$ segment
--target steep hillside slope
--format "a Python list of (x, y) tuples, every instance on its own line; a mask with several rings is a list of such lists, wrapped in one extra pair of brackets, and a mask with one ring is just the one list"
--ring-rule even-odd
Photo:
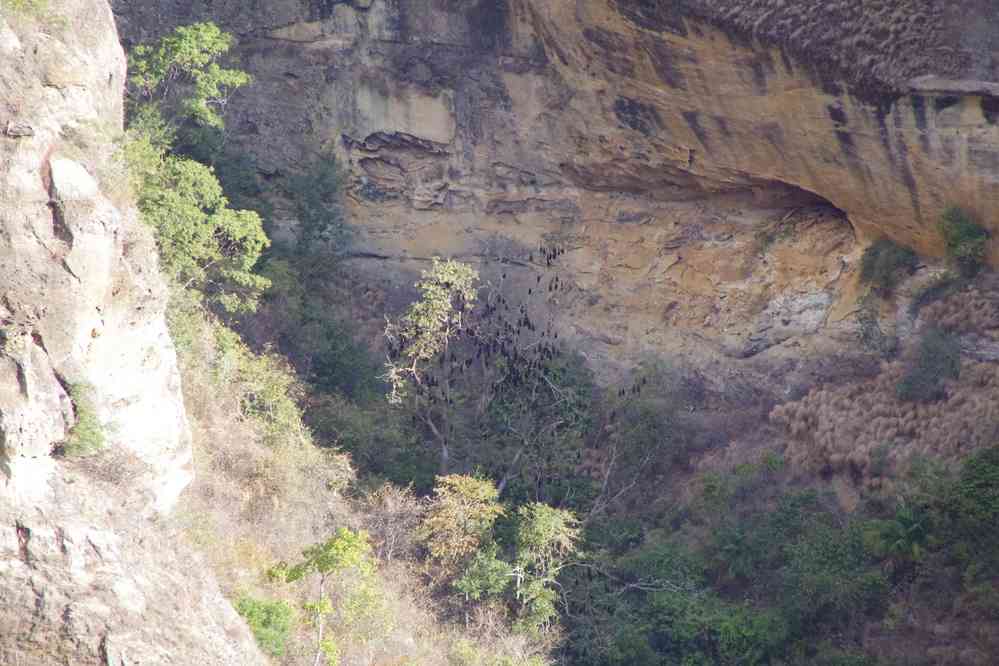
[[(166, 289), (158, 273), (154, 243), (128, 202), (124, 171), (112, 154), (122, 127), (122, 96), (125, 62), (108, 4), (100, 0), (64, 0), (57, 3), (5, 3), (0, 18), (0, 226), (0, 662), (5, 664), (258, 663), (262, 660), (248, 632), (195, 557), (155, 520), (173, 507), (192, 474), (190, 436), (181, 396), (176, 358), (164, 319)], [(102, 436), (109, 451), (96, 465), (57, 455), (82, 433), (90, 445)]]

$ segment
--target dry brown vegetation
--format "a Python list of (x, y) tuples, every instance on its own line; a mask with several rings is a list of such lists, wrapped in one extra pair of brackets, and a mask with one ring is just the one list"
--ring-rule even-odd
[(926, 320), (934, 322), (942, 329), (961, 334), (972, 334), (999, 340), (999, 295), (984, 287), (975, 286), (966, 290), (955, 293), (943, 299), (930, 304), (921, 310), (921, 314)]
[[(500, 616), (482, 610), (462, 628), (441, 621), (433, 598), (427, 593), (412, 532), (423, 512), (423, 504), (411, 491), (386, 484), (363, 493), (354, 489), (354, 470), (348, 457), (332, 448), (320, 448), (304, 426), (293, 398), (302, 390), (280, 356), (253, 354), (238, 338), (180, 295), (175, 301), (171, 324), (179, 350), (185, 399), (193, 436), (196, 476), (174, 519), (205, 557), (228, 597), (234, 600), (246, 595), (262, 599), (282, 599), (297, 609), (314, 597), (313, 581), (305, 580), (294, 585), (269, 581), (265, 571), (277, 563), (298, 561), (304, 548), (329, 538), (337, 527), (368, 530), (379, 563), (375, 585), (363, 591), (362, 604), (336, 609), (330, 627), (336, 638), (339, 666), (401, 664), (476, 666), (537, 664), (538, 647), (525, 637), (511, 634)], [(305, 612), (298, 612), (300, 621), (284, 655), (273, 661), (288, 666), (313, 663), (314, 645)]]
[[(847, 472), (869, 485), (879, 486), (898, 463), (915, 455), (928, 455), (954, 459), (996, 442), (999, 417), (999, 376), (995, 364), (964, 360), (959, 379), (944, 381), (945, 397), (939, 401), (924, 403), (902, 401), (898, 398), (897, 388), (913, 353), (911, 349), (901, 360), (884, 363), (878, 377), (857, 383), (816, 388), (800, 400), (779, 405), (770, 414), (770, 421), (785, 428), (792, 438), (788, 453), (791, 462), (802, 468), (818, 472)], [(924, 307), (920, 314), (926, 324), (959, 335), (982, 339), (999, 339), (999, 299), (987, 285), (980, 284), (949, 295)]]

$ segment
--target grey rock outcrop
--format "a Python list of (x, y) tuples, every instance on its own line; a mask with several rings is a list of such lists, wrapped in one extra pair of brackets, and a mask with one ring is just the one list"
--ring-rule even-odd
[(221, 593), (207, 566), (163, 520), (154, 524), (142, 518), (147, 502), (130, 477), (141, 472), (141, 462), (122, 454), (103, 461), (99, 466), (59, 465), (46, 481), (55, 498), (21, 512), (0, 500), (0, 663), (13, 666), (101, 666), (114, 665), (242, 666), (266, 663), (246, 626)]
[(79, 383), (92, 387), (98, 417), (107, 434), (110, 447), (130, 450), (149, 466), (141, 481), (153, 495), (156, 510), (168, 511), (190, 479), (190, 438), (181, 398), (175, 356), (163, 315), (167, 293), (157, 269), (153, 240), (127, 204), (125, 175), (113, 154), (115, 137), (121, 133), (125, 62), (108, 7), (103, 2), (62, 2), (54, 13), (12, 13), (0, 20), (0, 48), (4, 53), (4, 66), (0, 74), (0, 127), (9, 128), (0, 138), (0, 322), (3, 333), (0, 386), (0, 451), (8, 476), (0, 489), (16, 502), (21, 493), (45, 494), (44, 472), (51, 467), (50, 454), (64, 439), (76, 416), (66, 391)]
[[(264, 664), (252, 637), (202, 563), (163, 519), (192, 477), (190, 434), (182, 400), (176, 356), (165, 322), (166, 287), (158, 272), (154, 240), (132, 208), (122, 168), (113, 155), (115, 139), (121, 135), (125, 59), (106, 0), (59, 0), (44, 8), (0, 9), (0, 283), (0, 663), (20, 666), (142, 664)], [(93, 458), (71, 460), (54, 455), (81, 414), (70, 395), (78, 385), (86, 385), (107, 442), (105, 450)]]

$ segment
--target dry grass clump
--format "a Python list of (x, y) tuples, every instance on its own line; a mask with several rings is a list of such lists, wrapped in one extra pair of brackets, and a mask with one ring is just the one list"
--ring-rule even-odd
[(945, 381), (946, 397), (938, 402), (921, 403), (900, 401), (896, 388), (905, 371), (902, 362), (885, 363), (879, 376), (859, 383), (815, 389), (800, 400), (779, 405), (770, 414), (771, 421), (785, 428), (792, 439), (787, 455), (793, 465), (810, 471), (847, 473), (872, 485), (878, 485), (896, 463), (916, 454), (953, 458), (995, 443), (999, 430), (999, 376), (994, 365), (986, 363), (964, 363), (959, 380)]
[(999, 339), (999, 294), (990, 293), (985, 288), (974, 287), (954, 293), (943, 299), (925, 306), (921, 314), (929, 321), (934, 322), (941, 329), (961, 334), (972, 334)]
[[(348, 458), (337, 452), (316, 447), (296, 412), (281, 414), (279, 423), (269, 420), (281, 410), (289, 412), (294, 406), (287, 394), (295, 392), (293, 376), (277, 359), (252, 355), (248, 349), (231, 346), (234, 340), (196, 309), (173, 312), (172, 323), (179, 350), (186, 408), (191, 421), (195, 458), (195, 480), (187, 493), (180, 515), (188, 531), (218, 570), (227, 572), (222, 581), (229, 592), (257, 581), (260, 563), (295, 558), (301, 549), (326, 534), (332, 521), (345, 521), (349, 512), (339, 494), (354, 477)], [(266, 396), (267, 390), (280, 390), (284, 395)]]
[[(964, 357), (958, 380), (936, 376), (923, 378), (939, 382), (939, 393), (928, 397), (929, 402), (907, 401), (899, 399), (901, 381), (919, 365), (919, 353), (927, 354), (925, 341), (933, 330), (980, 339), (999, 340), (999, 286), (991, 276), (981, 276), (973, 286), (955, 291), (922, 307), (919, 317), (926, 322), (921, 343), (910, 350), (908, 357), (883, 365), (878, 377), (860, 383), (815, 389), (801, 400), (780, 405), (770, 412), (771, 421), (785, 428), (793, 440), (789, 450), (789, 459), (796, 465), (813, 471), (844, 472), (877, 486), (899, 461), (917, 453), (953, 459), (980, 447), (993, 445), (999, 435), (999, 374), (994, 364), (972, 362)], [(937, 361), (941, 350), (931, 347), (933, 358), (921, 360)]]

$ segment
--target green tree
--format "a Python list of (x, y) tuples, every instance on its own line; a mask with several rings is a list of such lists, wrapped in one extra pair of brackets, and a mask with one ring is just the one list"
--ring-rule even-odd
[[(164, 101), (171, 104), (170, 116), (179, 120), (190, 119), (199, 124), (222, 129), (226, 104), (234, 90), (251, 82), (249, 75), (240, 70), (223, 68), (218, 62), (234, 45), (234, 38), (211, 22), (178, 27), (155, 44), (135, 46), (129, 60), (131, 74), (129, 81), (135, 95), (142, 101)], [(175, 87), (184, 89), (178, 95)]]
[(505, 512), (498, 500), (498, 492), (494, 483), (490, 480), (460, 475), (438, 477), (434, 492), (434, 496), (420, 525), (419, 534), (426, 546), (431, 559), (437, 563), (446, 577), (453, 577), (479, 552), (483, 545), (489, 541), (494, 523)]
[(256, 212), (231, 209), (211, 168), (192, 160), (172, 155), (169, 151), (174, 132), (153, 106), (139, 111), (129, 129), (124, 154), (129, 168), (142, 219), (155, 230), (163, 270), (169, 277), (185, 287), (193, 287), (203, 292), (229, 312), (255, 310), (260, 293), (269, 286), (269, 281), (255, 272), (256, 263), (269, 242)]
[(520, 507), (517, 514), (516, 543), (516, 595), (521, 604), (521, 625), (531, 630), (536, 630), (548, 625), (557, 614), (554, 589), (556, 578), (569, 557), (576, 551), (580, 533), (579, 522), (572, 512), (539, 503), (533, 503)]
[(388, 402), (398, 405), (408, 401), (414, 412), (433, 435), (440, 450), (440, 473), (444, 476), (448, 472), (455, 402), (451, 372), (442, 372), (435, 376), (428, 371), (435, 360), (442, 366), (449, 356), (451, 345), (463, 330), (465, 317), (476, 306), (478, 273), (468, 265), (451, 260), (443, 261), (435, 257), (430, 269), (423, 272), (421, 281), (415, 285), (421, 297), (411, 305), (398, 323), (389, 322), (384, 331), (391, 350), (385, 378), (390, 388)]
[(335, 577), (348, 577), (356, 582), (370, 580), (375, 571), (371, 555), (371, 547), (366, 532), (339, 528), (331, 539), (304, 549), (302, 561), (291, 566), (281, 563), (271, 571), (271, 576), (289, 583), (301, 580), (311, 575), (318, 576), (316, 597), (314, 601), (307, 604), (306, 609), (313, 617), (316, 630), (316, 651), (313, 664), (319, 666), (324, 655), (336, 654), (335, 646), (325, 636), (326, 617), (333, 611), (333, 605), (328, 593), (328, 586)]

